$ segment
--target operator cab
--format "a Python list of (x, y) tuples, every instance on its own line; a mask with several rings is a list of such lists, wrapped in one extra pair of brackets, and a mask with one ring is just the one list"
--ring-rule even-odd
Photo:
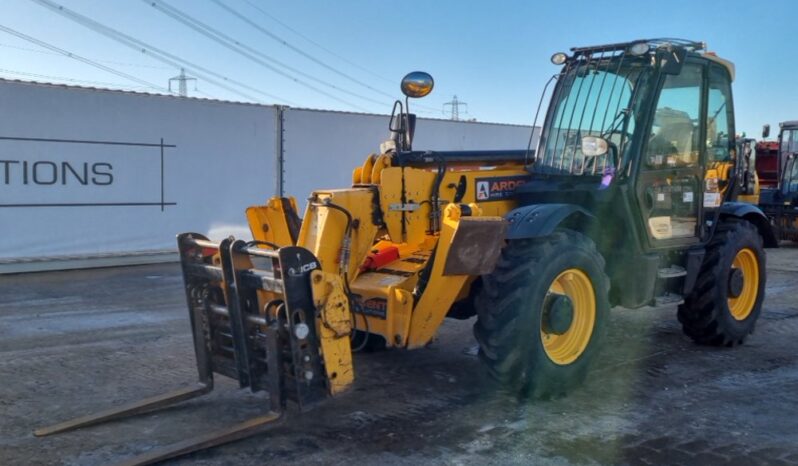
[(710, 221), (723, 201), (724, 182), (715, 178), (704, 178), (708, 170), (724, 165), (731, 168), (735, 160), (734, 122), (731, 89), (735, 66), (707, 51), (704, 43), (675, 39), (652, 39), (632, 42), (571, 49), (572, 55), (554, 54), (552, 62), (563, 67), (557, 75), (531, 170), (533, 178), (539, 182), (525, 184), (517, 192), (520, 205), (563, 201), (563, 192), (568, 191), (573, 203), (585, 207), (603, 223), (616, 224), (618, 234), (607, 241), (639, 244), (639, 251), (676, 248), (704, 242), (709, 238)]

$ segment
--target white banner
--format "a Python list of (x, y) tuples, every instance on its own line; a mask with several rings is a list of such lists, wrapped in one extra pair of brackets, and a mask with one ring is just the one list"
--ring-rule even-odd
[(0, 260), (9, 264), (1, 270), (8, 271), (52, 267), (46, 263), (30, 266), (42, 260), (134, 255), (174, 251), (176, 232), (194, 231), (219, 237), (247, 232), (244, 208), (269, 197), (274, 192), (274, 109), (270, 107), (128, 93), (9, 82), (0, 82), (0, 193)]

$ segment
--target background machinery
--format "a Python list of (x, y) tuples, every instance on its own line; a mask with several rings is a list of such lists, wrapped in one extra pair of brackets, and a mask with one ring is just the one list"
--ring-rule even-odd
[(727, 188), (738, 171), (731, 90), (734, 65), (706, 51), (702, 43), (673, 39), (656, 39), (578, 48), (551, 56), (558, 71), (536, 150), (435, 152), (414, 150), (415, 116), (408, 111), (409, 98), (423, 97), (433, 89), (429, 74), (412, 72), (401, 83), (406, 100), (395, 102), (388, 140), (353, 171), (351, 188), (313, 191), (300, 221), (294, 199), (275, 198), (246, 210), (254, 241), (227, 239), (217, 243), (193, 232), (177, 236), (201, 385), (36, 431), (45, 435), (97, 423), (201, 395), (212, 389), (214, 373), (233, 378), (244, 388), (270, 393), (270, 413), (222, 432), (206, 435), (135, 458), (131, 465), (157, 461), (250, 435), (281, 416), (287, 403), (306, 411), (325, 399), (346, 392), (355, 381), (352, 348), (385, 347), (412, 350), (430, 344), (445, 317), (476, 318), (474, 331), (488, 375), (508, 389), (530, 397), (560, 396), (581, 382), (598, 351), (611, 305), (636, 308), (654, 304), (679, 303), (678, 316), (686, 334), (701, 345), (732, 346), (742, 343), (759, 317), (765, 286), (765, 248), (778, 244), (767, 218), (755, 205), (735, 201), (738, 190)]
[[(779, 164), (779, 145), (778, 141), (773, 141), (763, 140), (755, 143), (756, 167), (755, 171), (760, 181), (761, 188), (772, 188), (777, 186), (779, 182), (780, 165)], [(763, 131), (763, 137), (771, 131), (768, 124)]]
[[(763, 182), (758, 201), (760, 207), (771, 220), (775, 231), (779, 239), (798, 241), (798, 164), (796, 160), (798, 156), (798, 121), (788, 121), (780, 123), (780, 129), (777, 142), (764, 142), (757, 146), (757, 171), (768, 175), (768, 184)], [(767, 137), (769, 132), (769, 126), (765, 125), (762, 137)]]

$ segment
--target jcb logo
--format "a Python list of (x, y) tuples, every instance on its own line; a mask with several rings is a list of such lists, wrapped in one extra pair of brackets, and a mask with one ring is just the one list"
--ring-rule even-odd
[(304, 274), (318, 268), (318, 262), (311, 262), (306, 264), (302, 264), (298, 270), (292, 267), (288, 269), (288, 274), (292, 276), (296, 276)]

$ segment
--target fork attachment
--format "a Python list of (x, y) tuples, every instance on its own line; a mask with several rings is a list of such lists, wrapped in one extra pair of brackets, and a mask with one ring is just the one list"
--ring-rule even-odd
[(328, 391), (319, 349), (310, 279), (312, 271), (319, 268), (318, 260), (305, 248), (290, 246), (275, 250), (258, 247), (258, 243), (227, 238), (217, 245), (196, 233), (180, 234), (178, 238), (189, 310), (191, 316), (200, 379), (206, 373), (218, 373), (238, 380), (240, 387), (256, 392), (266, 390), (270, 395), (272, 411), (283, 409), (286, 400), (295, 402), (303, 411), (327, 397)]
[(238, 380), (240, 388), (269, 392), (269, 409), (266, 414), (229, 428), (156, 449), (123, 463), (127, 465), (149, 464), (240, 439), (262, 431), (264, 427), (280, 419), (287, 401), (293, 402), (304, 412), (329, 396), (330, 388), (320, 354), (320, 344), (315, 317), (316, 311), (312, 293), (311, 274), (321, 266), (315, 256), (305, 248), (290, 246), (277, 249), (265, 249), (260, 241), (246, 242), (229, 237), (218, 244), (197, 233), (184, 233), (177, 237), (199, 377), (199, 385), (163, 394), (36, 430), (35, 436), (44, 436), (76, 429), (154, 410), (206, 394), (214, 388), (214, 373)]

